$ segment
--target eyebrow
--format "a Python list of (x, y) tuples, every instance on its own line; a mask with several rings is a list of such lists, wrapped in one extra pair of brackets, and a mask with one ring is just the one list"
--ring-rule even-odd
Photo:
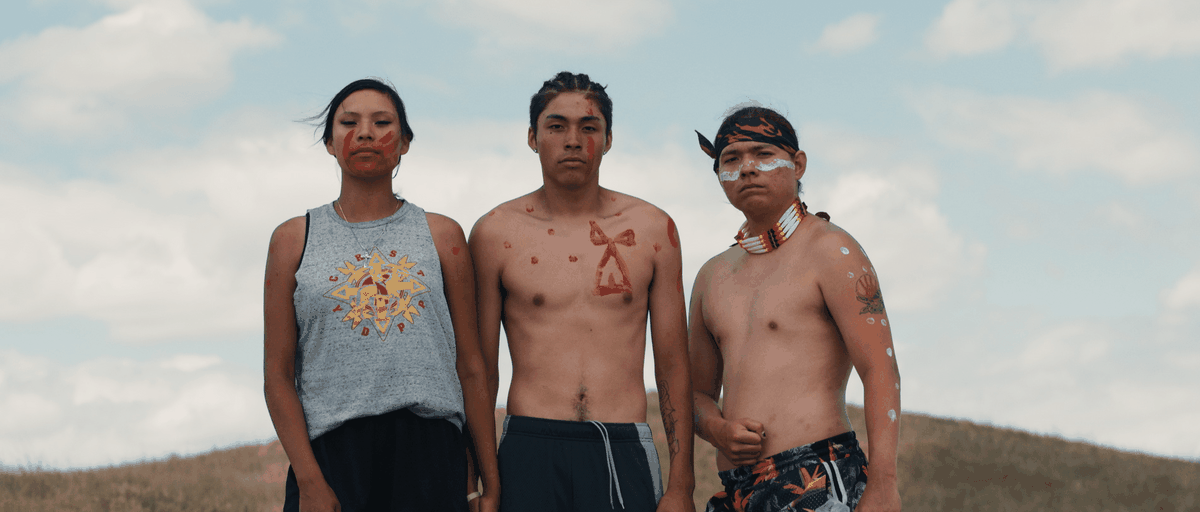
[[(566, 121), (568, 120), (566, 117), (560, 114), (547, 114), (545, 119), (549, 120), (550, 119)], [(595, 122), (600, 120), (600, 117), (590, 115), (580, 118), (580, 122)]]
[(727, 148), (723, 150), (720, 156), (722, 159), (726, 156), (736, 154), (740, 154), (744, 152), (754, 152), (762, 149), (767, 147), (771, 147), (774, 145), (767, 143), (762, 143), (743, 149), (733, 149)]

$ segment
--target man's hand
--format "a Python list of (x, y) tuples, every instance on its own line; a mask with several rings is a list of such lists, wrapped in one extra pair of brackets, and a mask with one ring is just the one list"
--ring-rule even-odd
[(899, 512), (901, 509), (900, 495), (896, 486), (877, 485), (873, 482), (868, 482), (863, 495), (857, 505), (856, 512)]
[(718, 450), (727, 458), (736, 465), (740, 466), (752, 464), (759, 459), (762, 449), (762, 441), (766, 434), (762, 424), (752, 419), (742, 418), (737, 420), (727, 421), (712, 436)]
[(323, 479), (319, 482), (315, 482), (300, 489), (300, 508), (301, 512), (341, 512), (341, 508), (340, 503), (329, 485)]
[(695, 512), (695, 507), (691, 496), (687, 496), (680, 492), (675, 492), (669, 490), (663, 494), (657, 505), (657, 512), (681, 512), (686, 511), (691, 512)]

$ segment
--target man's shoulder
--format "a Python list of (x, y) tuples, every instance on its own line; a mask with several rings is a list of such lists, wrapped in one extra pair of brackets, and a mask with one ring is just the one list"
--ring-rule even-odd
[(866, 258), (866, 252), (856, 239), (848, 231), (833, 223), (813, 216), (814, 223), (809, 229), (806, 242), (807, 249), (802, 256), (819, 267), (826, 266), (823, 264), (836, 264), (842, 262), (848, 255), (857, 258)]
[(487, 236), (491, 234), (504, 232), (515, 227), (515, 220), (525, 217), (525, 206), (533, 192), (532, 192), (497, 205), (479, 218), (472, 227), (471, 235), (472, 241), (477, 236)]

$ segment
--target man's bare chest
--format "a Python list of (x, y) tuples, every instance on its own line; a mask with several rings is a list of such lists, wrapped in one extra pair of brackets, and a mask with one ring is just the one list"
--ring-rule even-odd
[(629, 223), (589, 221), (585, 223), (537, 223), (512, 232), (511, 238), (503, 243), (503, 265), (501, 279), (506, 292), (513, 296), (531, 299), (539, 294), (546, 303), (610, 298), (630, 302), (633, 298), (644, 297), (653, 276), (653, 256), (655, 249), (644, 232), (640, 237), (637, 227)]

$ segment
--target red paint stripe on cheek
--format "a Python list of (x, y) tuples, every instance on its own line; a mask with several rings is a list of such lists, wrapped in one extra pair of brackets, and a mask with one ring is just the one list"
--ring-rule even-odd
[(356, 130), (350, 130), (346, 135), (343, 141), (343, 160), (348, 161), (350, 157), (352, 141)]
[(587, 138), (587, 151), (590, 159), (594, 159), (595, 155), (595, 140), (592, 138)]

